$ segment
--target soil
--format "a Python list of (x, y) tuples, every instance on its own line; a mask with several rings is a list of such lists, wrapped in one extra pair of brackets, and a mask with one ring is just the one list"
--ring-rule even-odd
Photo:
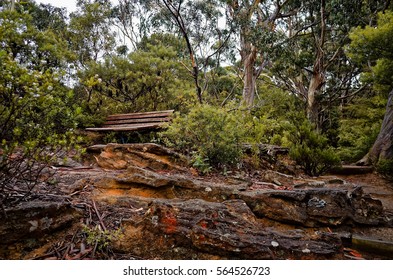
[(338, 177), (348, 182), (356, 184), (363, 187), (364, 191), (370, 194), (374, 198), (381, 200), (386, 210), (393, 213), (393, 182), (387, 180), (377, 173), (373, 172), (374, 173), (351, 175), (338, 175)]

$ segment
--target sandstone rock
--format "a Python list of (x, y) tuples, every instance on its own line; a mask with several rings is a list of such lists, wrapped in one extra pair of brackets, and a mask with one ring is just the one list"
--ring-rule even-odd
[(235, 197), (238, 193), (247, 189), (249, 182), (230, 180), (231, 182), (227, 184), (207, 182), (202, 180), (185, 175), (178, 174), (168, 175), (162, 174), (137, 167), (130, 167), (125, 171), (118, 175), (101, 179), (93, 184), (99, 189), (96, 193), (101, 197), (106, 195), (103, 189), (112, 190), (120, 190), (116, 195), (138, 196), (156, 198), (178, 198), (187, 199), (200, 198), (209, 201), (223, 201)]
[(244, 201), (238, 200), (229, 200), (222, 203), (208, 202), (200, 199), (186, 200), (174, 200), (156, 199), (151, 204), (145, 215), (137, 221), (123, 221), (124, 233), (123, 238), (119, 239), (116, 245), (116, 249), (150, 258), (169, 259), (191, 259), (195, 257), (207, 259), (223, 258), (228, 259), (324, 259), (342, 258), (341, 238), (331, 235), (323, 235), (311, 237), (297, 231), (277, 232), (263, 228)]
[(10, 209), (5, 209), (5, 213), (2, 214), (0, 226), (0, 234), (2, 238), (0, 240), (0, 258), (8, 258), (11, 253), (8, 248), (8, 245), (18, 243), (20, 247), (29, 246), (30, 243), (34, 242), (35, 246), (46, 241), (44, 237), (54, 233), (55, 231), (69, 227), (75, 222), (77, 222), (82, 213), (73, 208), (71, 204), (67, 202), (29, 201)]
[(185, 157), (169, 149), (156, 144), (150, 143), (142, 144), (136, 143), (138, 144), (109, 144), (101, 148), (102, 150), (99, 156), (95, 156), (98, 165), (103, 168), (110, 169), (125, 169), (131, 166), (136, 166), (142, 168), (147, 168), (153, 170), (176, 170), (180, 171), (184, 170), (187, 165), (187, 161)]
[(361, 187), (356, 187), (351, 190), (346, 190), (323, 188), (289, 191), (266, 191), (262, 192), (258, 191), (240, 193), (239, 198), (246, 202), (258, 217), (266, 217), (270, 219), (286, 223), (292, 223), (310, 227), (325, 225), (332, 226), (347, 224), (377, 225), (382, 222), (383, 212), (383, 207), (381, 201), (373, 199), (368, 195), (364, 195)]
[[(154, 198), (179, 199), (193, 199), (198, 198), (213, 202), (221, 202), (232, 199), (240, 199), (246, 202), (253, 212), (259, 217), (290, 224), (296, 224), (309, 227), (320, 226), (336, 226), (346, 224), (378, 225), (382, 223), (383, 211), (382, 203), (378, 200), (372, 199), (369, 195), (364, 195), (361, 187), (331, 188), (325, 187), (309, 188), (294, 190), (249, 190), (247, 182), (235, 184), (221, 184), (208, 182), (182, 175), (165, 175), (137, 167), (130, 167), (127, 171), (115, 177), (102, 180), (95, 185), (101, 188), (126, 190), (116, 195), (138, 196)], [(100, 190), (99, 195), (103, 196)], [(319, 187), (320, 182), (317, 181)]]

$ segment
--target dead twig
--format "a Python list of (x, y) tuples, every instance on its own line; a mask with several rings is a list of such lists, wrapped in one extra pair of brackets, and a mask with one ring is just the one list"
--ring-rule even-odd
[(97, 208), (96, 204), (94, 200), (92, 200), (93, 207), (98, 218), (99, 219), (99, 223), (103, 231), (106, 231), (106, 227), (103, 221), (102, 217), (99, 212)]
[(70, 251), (74, 245), (73, 243), (76, 235), (77, 235), (77, 232), (75, 232), (72, 237), (70, 242), (69, 243), (66, 247), (66, 248), (65, 252), (62, 257), (63, 261), (65, 259), (67, 259), (67, 257)]

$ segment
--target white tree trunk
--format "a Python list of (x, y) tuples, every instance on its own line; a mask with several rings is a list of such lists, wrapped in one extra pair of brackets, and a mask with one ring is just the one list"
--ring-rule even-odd
[(242, 100), (242, 104), (248, 107), (250, 107), (253, 105), (255, 97), (255, 93), (256, 81), (257, 77), (255, 72), (255, 64), (257, 53), (256, 54), (256, 49), (254, 47), (250, 47), (251, 51), (244, 55), (245, 57), (243, 64), (244, 69), (243, 88)]

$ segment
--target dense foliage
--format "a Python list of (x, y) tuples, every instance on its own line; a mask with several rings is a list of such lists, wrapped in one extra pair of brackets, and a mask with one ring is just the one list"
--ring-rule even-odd
[(205, 168), (205, 163), (209, 166), (217, 166), (222, 167), (228, 165), (236, 165), (240, 160), (242, 153), (241, 141), (245, 132), (241, 121), (242, 117), (241, 112), (234, 111), (229, 112), (224, 108), (219, 108), (207, 105), (203, 105), (192, 108), (188, 114), (175, 118), (167, 131), (163, 132), (162, 136), (167, 139), (167, 144), (181, 151), (192, 155), (195, 166)]
[(328, 142), (327, 138), (315, 131), (312, 126), (307, 122), (305, 122), (296, 128), (290, 136), (292, 144), (290, 148), (290, 155), (303, 169), (305, 173), (311, 176), (318, 176), (334, 167), (340, 165), (340, 159), (332, 148), (328, 146)]
[(0, 43), (3, 47), (0, 51), (0, 145), (0, 204), (13, 200), (14, 194), (28, 194), (37, 182), (42, 169), (65, 147), (69, 147), (75, 143), (75, 136), (71, 131), (77, 127), (76, 117), (81, 113), (81, 108), (72, 102), (74, 93), (62, 83), (63, 76), (62, 65), (67, 63), (66, 48), (62, 53), (60, 49), (66, 46), (60, 39), (56, 39), (51, 31), (41, 32), (33, 25), (32, 17), (25, 13), (17, 13), (13, 11), (0, 11)]

